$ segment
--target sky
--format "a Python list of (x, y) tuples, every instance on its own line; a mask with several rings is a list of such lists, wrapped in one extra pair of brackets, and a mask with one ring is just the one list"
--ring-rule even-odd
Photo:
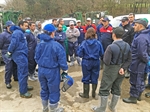
[(5, 2), (5, 0), (0, 0), (0, 4), (4, 4)]

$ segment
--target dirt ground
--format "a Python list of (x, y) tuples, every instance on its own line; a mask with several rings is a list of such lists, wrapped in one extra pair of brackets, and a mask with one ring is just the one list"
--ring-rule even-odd
[[(18, 83), (13, 81), (12, 82), (12, 89), (8, 89), (5, 87), (4, 78), (4, 72), (1, 72), (5, 69), (4, 68), (3, 66), (0, 66), (0, 112), (42, 112), (42, 108), (40, 96), (40, 88), (39, 83), (38, 81), (34, 82), (28, 81), (28, 84), (34, 87), (34, 90), (30, 92), (33, 94), (33, 97), (29, 99), (26, 99), (19, 97), (18, 87)], [(66, 92), (61, 92), (60, 105), (60, 106), (65, 108), (65, 112), (92, 112), (91, 107), (100, 105), (99, 104), (99, 99), (93, 99), (91, 96), (91, 91), (90, 94), (90, 98), (88, 99), (84, 99), (79, 97), (77, 93), (82, 92), (82, 86), (81, 79), (82, 75), (81, 68), (77, 65), (74, 66), (69, 68), (69, 75), (70, 75), (74, 78), (75, 82), (73, 86)], [(150, 112), (150, 98), (145, 98), (144, 94), (150, 90), (145, 90), (143, 94), (142, 95), (142, 101), (141, 101), (136, 104), (127, 104), (123, 102), (122, 103), (122, 98), (129, 97), (129, 87), (130, 87), (129, 83), (129, 79), (124, 79), (122, 86), (122, 94), (118, 104), (117, 107), (118, 112)], [(98, 93), (100, 84), (100, 80), (102, 75), (100, 75), (99, 81), (99, 85), (97, 89), (97, 93)], [(105, 112), (110, 112), (107, 108), (107, 111)], [(98, 95), (97, 98), (99, 98)]]

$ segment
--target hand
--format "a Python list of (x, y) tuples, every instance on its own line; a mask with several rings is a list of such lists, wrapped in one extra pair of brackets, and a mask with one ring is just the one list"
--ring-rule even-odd
[(6, 58), (11, 58), (11, 53), (9, 52), (8, 51), (5, 55)]
[(120, 75), (124, 75), (125, 73), (124, 69), (122, 68), (120, 68), (119, 73)]
[(63, 71), (61, 75), (63, 79), (64, 78), (65, 78), (66, 75), (68, 75), (68, 70), (64, 71)]

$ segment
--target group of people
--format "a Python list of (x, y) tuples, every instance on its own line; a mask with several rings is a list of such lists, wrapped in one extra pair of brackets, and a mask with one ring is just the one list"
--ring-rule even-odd
[[(43, 112), (48, 112), (50, 108), (50, 112), (63, 112), (63, 108), (58, 107), (58, 103), (60, 99), (60, 89), (61, 76), (60, 69), (62, 69), (63, 73), (67, 75), (68, 71), (67, 58), (67, 52), (70, 58), (70, 66), (74, 65), (75, 59), (82, 68), (83, 77), (82, 78), (83, 88), (83, 92), (78, 94), (81, 98), (89, 98), (90, 83), (92, 86), (92, 97), (95, 98), (99, 75), (100, 70), (100, 66), (104, 66), (102, 79), (100, 86), (99, 94), (101, 101), (100, 106), (92, 108), (94, 112), (105, 112), (107, 105), (108, 98), (111, 90), (112, 98), (108, 105), (109, 109), (114, 112), (116, 106), (121, 94), (121, 90), (120, 87), (125, 76), (125, 72), (130, 74), (130, 97), (122, 99), (126, 103), (136, 103), (141, 100), (141, 95), (145, 88), (145, 76), (149, 72), (150, 60), (150, 29), (147, 29), (148, 22), (146, 18), (134, 20), (135, 15), (131, 12), (128, 17), (124, 17), (121, 19), (121, 23), (119, 27), (113, 28), (109, 22), (109, 18), (105, 17), (101, 17), (98, 25), (92, 24), (91, 18), (87, 18), (87, 22), (85, 26), (81, 26), (81, 20), (77, 20), (77, 22), (71, 21), (69, 23), (69, 29), (64, 24), (63, 19), (53, 19), (52, 24), (48, 24), (44, 26), (42, 31), (40, 21), (36, 22), (28, 21), (28, 19), (20, 21), (17, 27), (12, 21), (6, 21), (6, 28), (4, 32), (0, 34), (0, 49), (2, 49), (2, 54), (5, 64), (5, 80), (6, 86), (9, 90), (11, 87), (11, 79), (12, 73), (15, 81), (18, 81), (19, 85), (20, 96), (26, 98), (32, 97), (32, 94), (27, 91), (32, 90), (34, 87), (28, 86), (27, 82), (28, 78), (33, 81), (37, 80), (36, 67), (38, 64), (38, 78), (40, 83), (41, 89), (40, 95), (42, 100)], [(146, 87), (149, 88), (149, 84)]]

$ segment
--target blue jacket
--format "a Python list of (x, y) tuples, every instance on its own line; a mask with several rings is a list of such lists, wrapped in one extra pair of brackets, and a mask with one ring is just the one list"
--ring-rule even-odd
[(68, 70), (68, 68), (66, 58), (66, 54), (64, 48), (57, 42), (48, 35), (44, 33), (42, 34), (41, 35), (42, 41), (37, 45), (36, 50), (35, 56), (35, 60), (38, 64), (38, 66), (45, 68), (51, 69), (60, 67), (63, 70)]
[(61, 43), (65, 41), (66, 37), (66, 35), (62, 30), (61, 32), (57, 30), (55, 33), (55, 37), (54, 40), (58, 42), (62, 42)]
[(78, 38), (78, 43), (81, 44), (82, 42), (83, 41), (84, 41), (85, 36), (85, 32), (83, 27), (82, 26), (80, 27), (77, 26), (76, 29), (77, 27), (80, 32), (80, 36)]
[(25, 33), (20, 27), (16, 27), (14, 33), (13, 31), (11, 42), (8, 48), (8, 50), (11, 54), (12, 52), (12, 57), (13, 59), (19, 55), (23, 55), (22, 54), (26, 56), (27, 56), (28, 52), (28, 50), (26, 38), (24, 34)]
[(136, 36), (133, 41), (131, 45), (132, 58), (132, 62), (131, 62), (129, 70), (134, 73), (144, 73), (144, 72), (146, 65), (148, 62), (150, 54), (150, 33), (149, 35), (150, 29), (145, 29), (147, 30), (143, 30), (140, 32), (136, 33)]
[(86, 39), (88, 40), (84, 40), (81, 45), (81, 47), (80, 45), (77, 51), (78, 56), (84, 59), (91, 60), (89, 59), (98, 60), (101, 58), (99, 57), (102, 57), (104, 53), (103, 48), (100, 42), (96, 39)]
[(98, 25), (97, 28), (97, 34), (98, 38), (97, 38), (101, 43), (101, 38), (100, 29), (101, 27), (102, 29), (103, 25), (102, 23)]

